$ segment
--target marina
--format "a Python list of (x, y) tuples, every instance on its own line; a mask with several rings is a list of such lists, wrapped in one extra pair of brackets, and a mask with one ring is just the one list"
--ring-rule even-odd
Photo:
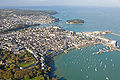
[(113, 33), (111, 32), (110, 34), (118, 36), (120, 36), (119, 34)]

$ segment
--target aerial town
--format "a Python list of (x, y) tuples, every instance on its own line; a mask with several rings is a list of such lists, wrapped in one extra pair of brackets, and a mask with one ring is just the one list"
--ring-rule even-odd
[[(74, 48), (79, 49), (84, 46), (100, 44), (102, 44), (110, 48), (108, 49), (111, 49), (106, 51), (111, 51), (116, 50), (120, 51), (118, 48), (118, 44), (116, 40), (111, 40), (104, 37), (101, 35), (105, 35), (109, 33), (114, 34), (109, 31), (105, 31), (81, 32), (76, 32), (63, 29), (62, 27), (53, 25), (54, 26), (49, 26), (33, 28), (30, 26), (34, 26), (42, 24), (48, 24), (59, 21), (60, 20), (52, 16), (53, 15), (57, 13), (56, 11), (48, 10), (43, 10), (37, 11), (27, 10), (7, 9), (1, 9), (0, 12), (0, 60), (0, 79), (24, 79), (28, 80), (28, 78), (29, 78), (39, 77), (40, 80), (50, 80), (47, 78), (51, 78), (47, 75), (49, 75), (50, 69), (48, 65), (47, 66), (47, 61), (52, 59), (53, 57), (62, 53), (68, 53), (68, 49), (69, 50)], [(94, 54), (98, 54), (104, 52), (103, 50), (99, 50), (99, 52), (92, 53)], [(12, 76), (8, 76), (6, 77), (7, 74), (12, 75)], [(31, 74), (28, 73), (32, 70)], [(28, 71), (26, 74), (26, 70), (28, 70)], [(23, 27), (20, 30), (19, 28)], [(27, 28), (27, 27), (31, 27), (32, 28)], [(9, 32), (9, 30), (12, 30), (12, 31)], [(54, 79), (52, 80), (56, 80), (58, 79)], [(13, 29), (17, 29), (18, 30), (15, 30)], [(24, 72), (24, 74), (21, 73)], [(11, 77), (13, 76), (14, 74), (14, 77)], [(7, 72), (9, 71), (10, 73)]]
[(50, 15), (53, 15), (57, 13), (56, 11), (48, 10), (41, 10), (39, 11), (35, 10), (37, 11), (33, 10), (25, 10), (11, 9), (0, 9), (0, 16), (1, 14), (0, 19), (0, 32), (3, 31), (1, 32), (5, 31), (18, 28), (23, 27), (38, 25), (43, 24), (47, 24), (52, 23), (58, 21), (60, 20)]
[[(21, 53), (25, 51), (23, 50), (26, 50), (32, 54), (33, 54), (36, 59), (41, 63), (41, 68), (44, 69), (45, 69), (45, 56), (51, 56), (57, 55), (63, 52), (66, 52), (67, 49), (78, 48), (78, 49), (82, 46), (93, 44), (101, 43), (105, 44), (110, 47), (111, 47), (111, 49), (117, 48), (117, 42), (112, 40), (109, 40), (105, 38), (102, 38), (100, 35), (108, 33), (108, 31), (102, 32), (97, 31), (93, 32), (76, 32), (64, 30), (64, 29), (58, 26), (47, 26), (49, 27), (35, 28), (31, 28), (18, 31), (14, 31), (10, 33), (6, 34), (0, 34), (0, 48), (5, 49), (7, 49), (11, 51), (16, 54), (20, 54)], [(38, 56), (42, 57), (38, 60)]]

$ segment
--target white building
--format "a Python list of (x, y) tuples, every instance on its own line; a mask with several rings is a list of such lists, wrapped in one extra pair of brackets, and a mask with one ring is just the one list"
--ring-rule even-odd
[(110, 42), (112, 48), (117, 48), (118, 46), (117, 41), (113, 40)]

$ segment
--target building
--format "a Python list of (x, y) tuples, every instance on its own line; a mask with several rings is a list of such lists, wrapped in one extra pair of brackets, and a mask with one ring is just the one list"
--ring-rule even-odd
[(111, 48), (117, 48), (118, 46), (118, 45), (117, 41), (113, 40), (111, 41), (110, 42)]

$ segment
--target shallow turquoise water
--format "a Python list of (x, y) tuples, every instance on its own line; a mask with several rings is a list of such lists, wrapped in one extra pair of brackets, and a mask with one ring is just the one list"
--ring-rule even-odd
[(54, 58), (55, 64), (56, 69), (55, 74), (59, 76), (59, 77), (63, 77), (68, 80), (105, 80), (106, 77), (109, 77), (110, 79), (111, 80), (119, 80), (120, 78), (119, 73), (120, 69), (119, 65), (120, 66), (119, 60), (120, 56), (117, 51), (106, 53), (105, 53), (98, 55), (93, 55), (92, 53), (97, 51), (98, 48), (102, 46), (100, 45), (96, 45), (98, 46), (92, 46), (81, 48), (81, 50), (73, 49), (75, 50), (70, 50), (68, 54), (62, 54), (58, 56), (57, 56)]
[[(91, 53), (99, 51), (97, 50), (100, 49), (101, 49), (106, 46), (98, 45), (97, 46), (93, 46), (85, 47), (81, 48), (81, 50), (73, 49), (75, 50), (70, 50), (68, 54), (62, 54), (54, 58), (55, 66), (56, 69), (54, 74), (61, 78), (62, 77), (64, 77), (64, 79), (71, 80), (106, 80), (107, 76), (109, 79), (110, 80), (119, 80), (120, 78), (119, 73), (120, 75), (120, 62), (119, 64), (120, 58), (120, 52), (116, 51), (111, 52), (107, 52), (99, 55), (94, 55)], [(119, 13), (120, 13), (119, 9), (111, 8), (113, 9), (107, 8), (64, 8), (60, 10), (60, 14), (59, 14), (55, 16), (58, 17), (63, 20), (58, 24), (60, 25), (64, 28), (68, 30), (72, 30), (77, 32), (90, 31), (96, 31), (94, 30), (102, 31), (109, 30), (115, 33), (116, 33), (120, 34), (120, 25), (119, 21), (120, 21), (119, 17), (120, 17)], [(65, 21), (68, 19), (72, 19), (74, 18), (79, 18), (85, 20), (85, 24), (81, 25), (69, 25), (65, 24)], [(106, 38), (117, 40), (120, 45), (120, 37), (109, 34), (104, 37), (108, 37)]]
[[(58, 76), (61, 80), (65, 79), (70, 80), (106, 80), (106, 76), (107, 78), (108, 76), (109, 80), (120, 80), (120, 58), (120, 52), (116, 51), (111, 52), (107, 52), (99, 55), (94, 55), (91, 53), (98, 51), (98, 49), (101, 49), (105, 46), (100, 45), (94, 46), (93, 44), (92, 46), (84, 47), (79, 50), (76, 49), (70, 50), (68, 54), (62, 54), (55, 57), (54, 58), (55, 70), (54, 74)], [(20, 9), (32, 9), (36, 10), (43, 9), (48, 9), (55, 10), (59, 12), (59, 14), (53, 16), (60, 18), (61, 20), (63, 20), (58, 23), (53, 24), (55, 25), (59, 25), (63, 27), (64, 29), (68, 30), (72, 30), (76, 32), (91, 31), (96, 31), (94, 30), (102, 31), (109, 30), (115, 33), (116, 33), (120, 34), (120, 9), (118, 8), (96, 8), (90, 7), (92, 8), (82, 7), (32, 7), (24, 8), (24, 7)], [(85, 24), (81, 25), (69, 25), (65, 24), (65, 21), (71, 19), (76, 19), (76, 18), (85, 20)], [(117, 40), (120, 46), (120, 37), (108, 34), (106, 37), (112, 39)], [(37, 26), (40, 27), (42, 26)], [(51, 25), (53, 25), (52, 23)], [(64, 78), (61, 78), (62, 77)]]
[[(99, 51), (97, 50), (100, 49), (101, 49), (105, 47), (106, 46), (98, 45), (97, 46), (91, 45), (93, 46), (84, 47), (79, 50), (76, 49), (70, 50), (68, 54), (62, 54), (54, 58), (55, 70), (54, 74), (62, 80), (66, 79), (67, 80), (106, 80), (106, 78), (109, 78), (109, 80), (119, 80), (120, 78), (119, 73), (120, 75), (120, 52), (116, 51), (111, 52), (107, 52), (99, 55), (94, 55), (91, 53)], [(60, 13), (54, 16), (57, 17), (61, 19), (62, 21), (59, 22), (54, 25), (59, 25), (63, 27), (64, 29), (68, 30), (72, 30), (76, 32), (91, 31), (97, 31), (95, 30), (102, 31), (109, 30), (115, 33), (120, 34), (120, 21), (120, 14), (119, 8), (93, 8), (67, 7), (51, 7), (42, 9), (51, 9), (55, 10), (59, 12)], [(76, 19), (76, 18), (85, 20), (85, 24), (81, 25), (69, 25), (65, 24), (65, 21), (71, 19)], [(109, 34), (104, 36), (107, 37), (107, 38), (117, 40), (120, 45), (120, 37)]]

